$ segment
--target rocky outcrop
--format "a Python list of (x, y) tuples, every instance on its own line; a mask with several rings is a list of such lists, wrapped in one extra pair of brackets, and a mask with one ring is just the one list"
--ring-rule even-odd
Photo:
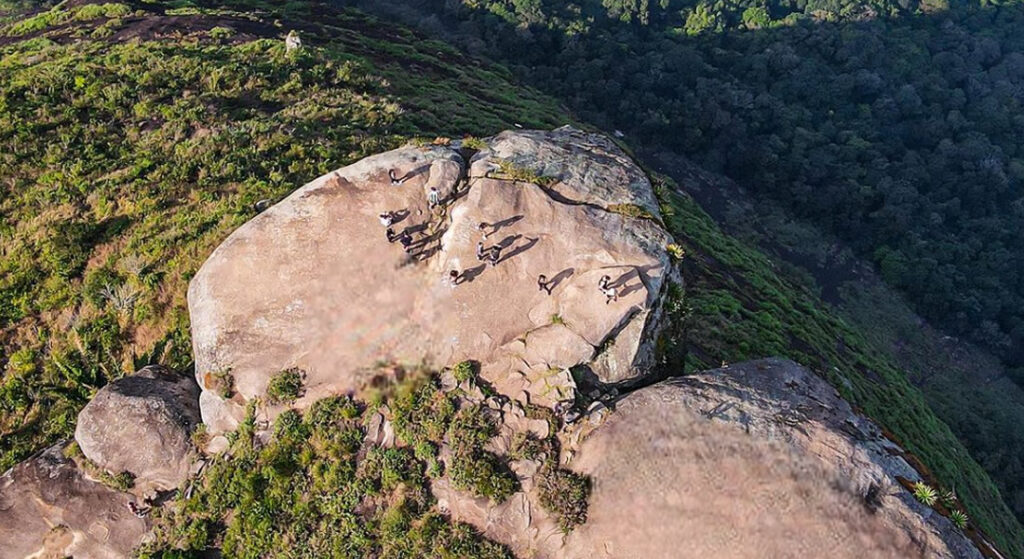
[[(884, 437), (873, 423), (853, 411), (825, 381), (793, 362), (770, 358), (657, 383), (624, 396), (610, 413), (585, 419), (561, 435), (568, 468), (590, 476), (593, 488), (587, 522), (565, 536), (540, 506), (532, 471), (517, 466), (525, 490), (497, 508), (438, 484), (435, 493), (455, 518), (474, 524), (489, 536), (510, 545), (519, 556), (585, 559), (630, 557), (661, 558), (690, 557), (906, 557), (981, 558), (981, 554), (946, 518), (919, 503), (895, 481), (898, 476), (914, 481), (921, 477), (901, 456), (903, 450)], [(879, 489), (877, 500), (868, 503), (865, 496), (872, 485)]]
[[(570, 367), (595, 361), (601, 348), (616, 347), (594, 370), (608, 383), (634, 379), (644, 372), (636, 362), (656, 325), (652, 319), (671, 266), (665, 248), (671, 239), (659, 224), (657, 203), (645, 174), (605, 137), (564, 128), (552, 132), (510, 131), (488, 140), (479, 153), (460, 145), (405, 148), (370, 157), (308, 183), (234, 232), (209, 258), (189, 285), (189, 302), (203, 418), (213, 434), (235, 428), (247, 402), (265, 395), (271, 377), (283, 369), (302, 369), (306, 390), (294, 405), (301, 407), (326, 395), (352, 391), (375, 374), (374, 365), (382, 361), (442, 366), (466, 359), (479, 360), (483, 376), (504, 393), (548, 405), (571, 395)], [(410, 250), (404, 252), (401, 241), (388, 242), (378, 216), (395, 211), (394, 234), (411, 236)], [(607, 274), (619, 298), (607, 303), (597, 284)], [(488, 255), (495, 251), (494, 266), (476, 256), (479, 241)], [(429, 208), (428, 192), (437, 190), (443, 207)], [(612, 343), (621, 331), (631, 336), (621, 344)], [(229, 376), (232, 390), (217, 390)], [(448, 280), (451, 270), (459, 275), (454, 285)]]
[(140, 495), (177, 488), (187, 479), (196, 454), (191, 438), (192, 431), (200, 421), (198, 402), (199, 390), (194, 381), (163, 366), (150, 365), (130, 376), (115, 381), (100, 389), (92, 400), (80, 411), (75, 433), (75, 438), (84, 455), (98, 466), (112, 473), (130, 472), (135, 478), (135, 489)]
[(0, 559), (20, 559), (26, 557), (54, 558), (73, 557), (99, 559), (128, 557), (148, 531), (147, 521), (133, 514), (127, 506), (134, 498), (86, 477), (73, 461), (63, 455), (63, 445), (56, 445), (21, 463), (0, 477)]

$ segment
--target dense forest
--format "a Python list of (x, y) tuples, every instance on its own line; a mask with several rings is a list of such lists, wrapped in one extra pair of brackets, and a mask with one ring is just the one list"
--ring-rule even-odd
[[(903, 1), (739, 2), (615, 0), (568, 2), (554, 0), (462, 1), (417, 0), (384, 11), (507, 64), (523, 78), (562, 99), (585, 120), (623, 133), (637, 144), (683, 153), (705, 168), (724, 175), (838, 237), (875, 266), (888, 283), (903, 291), (920, 314), (947, 331), (978, 343), (1002, 357), (1015, 381), (1024, 384), (1024, 252), (1024, 143), (1024, 12), (1019, 5)], [(1016, 429), (1015, 413), (986, 402), (950, 406), (946, 417), (1000, 484), (1012, 507), (1024, 519), (1024, 457), (1004, 438)]]

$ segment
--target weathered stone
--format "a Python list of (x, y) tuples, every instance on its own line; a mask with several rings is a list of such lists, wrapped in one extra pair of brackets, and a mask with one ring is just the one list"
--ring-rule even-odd
[(135, 476), (137, 492), (141, 494), (177, 488), (188, 476), (196, 455), (191, 439), (192, 430), (200, 421), (198, 388), (193, 379), (158, 365), (151, 365), (130, 376), (115, 381), (102, 388), (79, 414), (75, 438), (84, 455), (100, 467), (115, 474), (127, 471)]
[[(531, 154), (508, 143), (536, 146), (538, 162), (561, 154), (571, 160), (562, 172), (565, 198), (533, 183), (479, 176), (463, 180), (465, 162), (456, 150), (440, 146), (401, 149), (368, 158), (311, 182), (241, 227), (217, 248), (190, 283), (189, 302), (203, 417), (213, 435), (235, 428), (248, 400), (264, 396), (271, 375), (295, 366), (306, 372), (304, 395), (293, 404), (300, 409), (326, 395), (352, 391), (367, 381), (378, 361), (424, 362), (437, 368), (470, 358), (481, 362), (481, 376), (506, 395), (526, 390), (535, 403), (546, 404), (572, 393), (572, 380), (558, 371), (584, 363), (635, 314), (655, 306), (670, 264), (664, 247), (671, 239), (656, 222), (605, 210), (604, 204), (654, 200), (643, 172), (603, 137), (567, 129), (550, 132), (517, 131), (494, 138), (495, 151), (477, 155), (476, 163), (515, 152), (516, 162), (527, 163)], [(396, 235), (409, 228), (417, 257), (409, 258), (398, 242), (388, 243), (377, 216), (385, 211), (399, 212)], [(495, 267), (477, 259), (476, 247), (483, 237), (478, 225), (485, 222), (487, 252), (497, 246), (500, 255)], [(215, 393), (213, 377), (221, 371), (233, 376), (235, 396), (227, 400)], [(607, 305), (596, 286), (601, 275), (611, 275), (620, 299)], [(427, 208), (426, 193), (432, 185), (451, 203), (440, 211)], [(551, 294), (537, 287), (541, 273), (549, 278)], [(462, 274), (456, 287), (446, 279), (452, 269)], [(403, 180), (391, 181), (389, 171)]]
[[(563, 441), (563, 465), (591, 477), (592, 488), (587, 521), (563, 538), (551, 514), (540, 508), (533, 469), (516, 467), (526, 491), (503, 505), (491, 506), (442, 485), (437, 490), (455, 519), (473, 524), (521, 556), (574, 559), (709, 557), (796, 557), (885, 558), (900, 557), (981, 558), (979, 551), (949, 521), (917, 502), (895, 482), (895, 476), (919, 477), (871, 422), (853, 412), (825, 381), (794, 363), (782, 360), (762, 360), (666, 381), (626, 394), (599, 424), (573, 430)], [(862, 495), (871, 484), (881, 487), (876, 506), (869, 507)], [(843, 426), (856, 425), (855, 435)]]
[(648, 178), (614, 142), (602, 135), (585, 133), (568, 125), (549, 132), (521, 130), (506, 131), (494, 137), (489, 143), (489, 149), (482, 152), (474, 162), (481, 161), (480, 169), (499, 169), (498, 161), (506, 161), (515, 167), (528, 170), (539, 176), (556, 178), (557, 182), (550, 188), (556, 195), (573, 202), (595, 205), (606, 209), (618, 206), (637, 206), (656, 216), (660, 216), (659, 206)]
[(64, 444), (58, 444), (19, 464), (0, 477), (0, 559), (11, 559), (29, 557), (53, 558), (76, 557), (99, 559), (129, 557), (133, 549), (142, 542), (148, 530), (147, 521), (134, 516), (127, 505), (134, 501), (134, 497), (117, 491), (89, 478), (70, 460), (63, 456)]

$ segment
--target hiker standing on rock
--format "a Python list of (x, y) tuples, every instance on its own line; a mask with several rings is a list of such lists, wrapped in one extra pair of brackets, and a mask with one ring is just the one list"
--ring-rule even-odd
[(459, 271), (453, 269), (449, 272), (448, 277), (450, 284), (453, 288), (459, 284), (460, 276), (461, 275)]
[(427, 197), (428, 203), (428, 208), (431, 209), (439, 205), (440, 201), (439, 192), (436, 187), (430, 187)]
[(485, 257), (484, 245), (482, 241), (478, 243), (476, 249), (476, 256), (479, 261), (484, 261)]
[(613, 301), (617, 301), (618, 297), (618, 293), (616, 288), (610, 286), (611, 277), (607, 275), (603, 275), (600, 279), (598, 283), (599, 290), (606, 296), (606, 305)]
[(483, 240), (486, 240), (490, 234), (487, 229), (493, 226), (485, 222), (480, 222), (477, 229), (481, 234)]
[(545, 291), (549, 295), (551, 295), (552, 291), (549, 285), (547, 276), (543, 274), (539, 274), (537, 281), (537, 284), (540, 290)]
[(386, 236), (387, 240), (389, 243), (393, 243), (398, 237), (395, 233), (393, 228), (389, 227), (386, 230)]
[(501, 249), (497, 246), (492, 246), (487, 256), (487, 260), (490, 266), (493, 267), (497, 264), (500, 258), (500, 253)]
[(389, 169), (388, 175), (392, 186), (398, 186), (402, 184), (407, 180), (407, 176), (403, 176), (402, 178), (397, 177), (394, 169)]

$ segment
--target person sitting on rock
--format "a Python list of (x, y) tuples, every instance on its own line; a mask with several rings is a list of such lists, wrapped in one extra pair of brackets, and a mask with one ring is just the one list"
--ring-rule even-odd
[(428, 208), (432, 209), (440, 204), (440, 199), (439, 192), (437, 188), (432, 186), (429, 190), (427, 197), (428, 203)]
[(394, 222), (394, 216), (393, 212), (388, 211), (379, 215), (380, 222), (384, 227), (388, 228), (392, 226)]
[(386, 236), (389, 243), (393, 243), (398, 237), (394, 231), (394, 229), (390, 227), (389, 226), (386, 230)]
[(413, 241), (412, 237), (407, 231), (403, 231), (399, 236), (399, 240), (402, 245), (404, 250), (408, 253), (412, 250), (411, 246)]
[(404, 183), (407, 179), (408, 175), (399, 178), (396, 174), (394, 169), (389, 169), (388, 175), (392, 186), (398, 186)]
[(605, 275), (599, 279), (598, 285), (599, 289), (603, 292), (608, 288), (611, 280), (611, 276)]

